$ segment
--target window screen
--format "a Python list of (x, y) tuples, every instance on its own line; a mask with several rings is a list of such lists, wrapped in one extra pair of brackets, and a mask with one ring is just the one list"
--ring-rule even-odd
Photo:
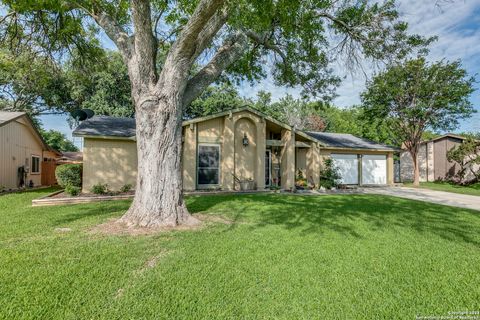
[(39, 173), (40, 171), (40, 157), (36, 156), (32, 156), (32, 162), (31, 160), (32, 165), (31, 169), (31, 173)]
[(198, 145), (198, 185), (215, 185), (219, 184), (219, 175), (220, 153), (220, 149), (218, 145)]

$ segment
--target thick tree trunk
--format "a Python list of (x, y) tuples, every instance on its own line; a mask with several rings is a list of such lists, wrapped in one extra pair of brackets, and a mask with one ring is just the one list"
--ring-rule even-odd
[(415, 152), (410, 152), (412, 159), (414, 170), (414, 177), (413, 186), (418, 187), (419, 187), (420, 183), (419, 163), (418, 162), (418, 154)]
[(181, 107), (177, 91), (170, 94), (162, 94), (154, 96), (142, 96), (137, 99), (138, 103), (136, 109), (136, 121), (137, 125), (136, 132), (138, 163), (137, 179), (135, 196), (131, 207), (119, 221), (130, 225), (149, 227), (176, 226), (182, 224), (194, 224), (199, 222), (189, 214), (183, 199), (182, 188), (181, 159), (182, 144)]

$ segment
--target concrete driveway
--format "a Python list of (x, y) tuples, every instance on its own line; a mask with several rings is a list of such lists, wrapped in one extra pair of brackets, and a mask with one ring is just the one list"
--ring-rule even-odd
[(468, 195), (425, 189), (401, 187), (386, 187), (384, 188), (366, 188), (362, 191), (365, 193), (377, 194), (393, 196), (410, 199), (457, 207), (471, 209), (480, 211), (480, 196), (476, 196)]

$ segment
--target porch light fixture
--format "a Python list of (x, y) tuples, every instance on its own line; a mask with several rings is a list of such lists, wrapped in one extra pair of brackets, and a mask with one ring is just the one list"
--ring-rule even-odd
[(244, 133), (244, 138), (243, 136), (242, 142), (244, 147), (248, 146), (249, 143), (246, 133)]

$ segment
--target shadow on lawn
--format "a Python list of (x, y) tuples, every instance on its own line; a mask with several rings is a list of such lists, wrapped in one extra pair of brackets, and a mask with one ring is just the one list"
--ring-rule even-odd
[[(215, 205), (221, 207), (228, 217), (253, 223), (252, 228), (259, 228), (274, 225), (279, 225), (291, 230), (296, 230), (303, 234), (311, 234), (332, 231), (361, 239), (366, 231), (401, 228), (412, 229), (420, 233), (430, 233), (452, 241), (460, 241), (480, 246), (480, 238), (478, 234), (478, 228), (480, 224), (480, 216), (478, 212), (421, 202), (383, 196), (347, 195), (324, 196), (252, 195), (241, 195), (233, 197), (209, 196), (190, 199), (189, 204), (190, 212), (208, 211)], [(229, 228), (236, 228), (235, 223)]]
[(93, 204), (88, 206), (82, 205), (70, 206), (69, 213), (58, 218), (54, 223), (61, 225), (81, 220), (87, 219), (93, 217), (110, 217), (114, 213), (125, 212), (128, 208), (131, 202), (122, 200), (123, 201), (115, 201)]

